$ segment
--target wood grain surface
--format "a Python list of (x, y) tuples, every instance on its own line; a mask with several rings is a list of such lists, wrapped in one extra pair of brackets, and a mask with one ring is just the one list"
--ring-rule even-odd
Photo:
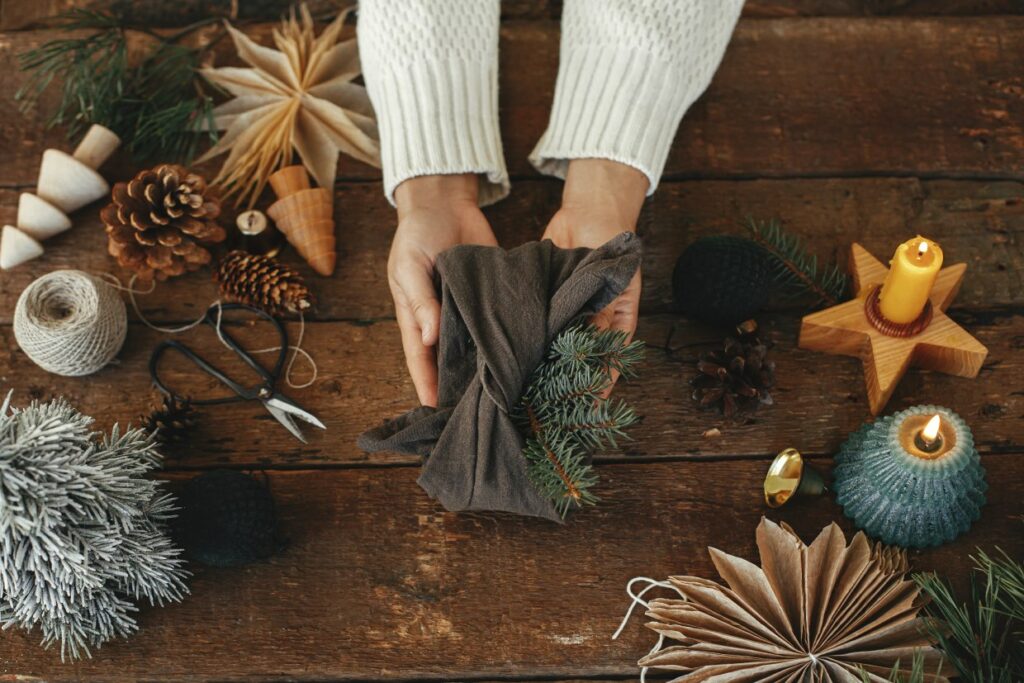
[[(682, 324), (673, 337), (673, 345), (697, 344), (667, 355), (663, 348), (675, 316), (644, 316), (637, 335), (651, 344), (638, 380), (619, 387), (619, 395), (634, 405), (644, 420), (621, 450), (607, 454), (612, 458), (675, 459), (768, 458), (790, 445), (811, 456), (833, 454), (847, 434), (869, 417), (860, 361), (796, 349), (799, 319), (789, 315), (762, 317), (762, 324), (773, 340), (778, 379), (774, 405), (761, 410), (752, 424), (738, 426), (694, 408), (689, 385), (697, 353), (718, 346), (722, 331)], [(313, 411), (328, 425), (326, 433), (308, 428), (309, 444), (298, 443), (256, 403), (209, 407), (204, 413), (193, 449), (168, 463), (171, 468), (204, 468), (220, 466), (290, 467), (416, 463), (416, 458), (386, 453), (368, 455), (354, 445), (362, 431), (415, 406), (415, 393), (405, 371), (397, 327), (391, 320), (372, 323), (331, 322), (307, 325), (305, 345), (317, 360), (321, 379), (308, 389), (284, 392)], [(1024, 452), (1024, 315), (997, 311), (954, 314), (992, 353), (976, 381), (912, 368), (889, 404), (891, 411), (919, 403), (940, 402), (961, 414), (974, 429), (979, 449), (985, 453)], [(118, 363), (84, 379), (51, 376), (30, 362), (18, 348), (9, 327), (0, 327), (4, 386), (16, 388), (18, 401), (61, 394), (103, 425), (136, 420), (159, 397), (149, 382), (148, 363), (153, 346), (167, 336), (133, 324)], [(224, 395), (220, 385), (187, 363), (171, 356), (160, 368), (171, 387), (196, 397)], [(204, 356), (243, 379), (250, 378), (208, 328), (178, 337)], [(254, 348), (267, 345), (267, 329), (240, 330), (237, 336)], [(716, 426), (722, 431), (720, 438), (706, 439), (702, 432)], [(309, 376), (301, 360), (295, 365), (298, 382)], [(293, 340), (298, 329), (290, 327)]]
[[(415, 485), (415, 468), (279, 472), (268, 475), (291, 545), (272, 561), (242, 569), (202, 570), (192, 579), (192, 594), (184, 603), (141, 613), (143, 630), (130, 641), (106, 645), (92, 661), (62, 666), (56, 653), (40, 654), (34, 639), (13, 631), (3, 634), (0, 672), (37, 676), (47, 681), (84, 680), (258, 681), (262, 680), (471, 679), (519, 671), (535, 676), (636, 676), (635, 662), (656, 640), (637, 617), (618, 642), (609, 639), (628, 606), (625, 582), (638, 575), (660, 578), (679, 573), (715, 576), (705, 547), (709, 544), (755, 560), (754, 529), (765, 510), (759, 488), (766, 464), (746, 461), (601, 466), (600, 505), (576, 516), (565, 525), (492, 513), (445, 514)], [(1000, 546), (1017, 557), (1024, 555), (1020, 501), (1024, 493), (1018, 455), (998, 455), (984, 460), (993, 488), (982, 518), (961, 543), (913, 554), (913, 567), (965, 578), (972, 548)], [(808, 541), (824, 524), (843, 519), (830, 499), (815, 499), (768, 515), (789, 522)]]
[[(6, 0), (0, 7), (0, 30), (15, 30), (33, 27), (62, 12), (74, 8), (87, 8), (113, 11), (134, 24), (153, 26), (181, 26), (211, 16), (236, 17), (242, 20), (273, 20), (285, 12), (291, 3), (287, 0), (249, 0), (233, 3), (229, 0), (150, 0), (146, 2), (132, 2), (128, 0)], [(749, 17), (840, 16), (868, 16), (939, 15), (962, 16), (1024, 13), (1024, 8), (1018, 0), (747, 0), (742, 14)], [(503, 19), (556, 19), (561, 15), (564, 0), (501, 0), (501, 10)], [(306, 0), (310, 10), (317, 15), (330, 15), (340, 4), (335, 0)]]
[[(942, 244), (949, 262), (967, 262), (969, 272), (953, 308), (1014, 306), (1024, 301), (1024, 183), (1015, 181), (923, 181), (915, 178), (835, 179), (668, 182), (648, 201), (641, 216), (639, 230), (645, 244), (643, 310), (654, 314), (672, 311), (671, 271), (683, 248), (699, 237), (724, 233), (745, 234), (741, 223), (747, 216), (780, 218), (788, 230), (804, 239), (808, 249), (822, 260), (845, 263), (850, 241), (860, 242), (884, 260), (890, 256), (896, 245), (920, 232)], [(376, 183), (341, 184), (337, 191), (335, 207), (340, 255), (334, 278), (318, 277), (290, 249), (283, 258), (305, 274), (319, 301), (313, 315), (317, 320), (372, 319), (394, 316), (384, 269), (396, 218)], [(31, 267), (6, 272), (0, 280), (0, 322), (10, 322), (18, 294), (45, 268), (74, 268), (95, 272), (115, 271), (127, 285), (129, 273), (117, 271), (116, 262), (107, 255), (98, 204), (78, 212), (74, 228), (46, 242), (46, 256)], [(512, 196), (486, 211), (500, 242), (509, 248), (541, 236), (546, 222), (559, 205), (561, 183), (533, 179), (514, 184)], [(138, 300), (146, 317), (165, 322), (195, 319), (217, 293), (208, 271), (183, 277)], [(0, 223), (15, 221), (17, 192), (0, 190)]]
[[(687, 383), (696, 354), (719, 344), (724, 332), (683, 320), (672, 312), (670, 272), (681, 249), (700, 236), (740, 232), (744, 217), (779, 217), (820, 259), (844, 261), (854, 240), (885, 259), (899, 243), (919, 232), (942, 244), (948, 260), (968, 263), (967, 276), (949, 314), (991, 350), (977, 380), (911, 369), (888, 408), (940, 402), (961, 414), (972, 427), (992, 489), (981, 519), (966, 536), (943, 548), (912, 554), (915, 569), (940, 571), (962, 588), (970, 574), (970, 553), (999, 546), (1024, 559), (1024, 79), (1024, 5), (1014, 0), (749, 0), (722, 69), (681, 126), (662, 185), (645, 207), (639, 228), (646, 248), (640, 336), (650, 345), (639, 379), (616, 389), (644, 417), (629, 443), (598, 458), (602, 504), (561, 525), (491, 513), (447, 514), (416, 485), (417, 459), (395, 454), (364, 454), (354, 444), (360, 431), (415, 405), (415, 395), (405, 370), (384, 271), (395, 218), (380, 192), (379, 171), (342, 159), (335, 193), (340, 252), (336, 276), (318, 279), (290, 252), (283, 257), (308, 276), (320, 302), (306, 324), (304, 345), (318, 361), (320, 377), (310, 389), (283, 391), (325, 420), (327, 432), (308, 429), (309, 445), (296, 442), (257, 404), (210, 407), (202, 416), (193, 448), (168, 459), (168, 477), (177, 482), (214, 467), (259, 470), (270, 482), (290, 545), (281, 556), (243, 569), (195, 569), (191, 596), (183, 604), (142, 611), (139, 635), (104, 647), (90, 661), (62, 665), (56, 652), (39, 650), (37, 634), (0, 633), (0, 681), (126, 681), (635, 680), (635, 662), (655, 641), (636, 617), (620, 641), (608, 640), (627, 606), (625, 584), (632, 576), (689, 573), (714, 578), (707, 545), (755, 560), (754, 529), (762, 513), (789, 522), (807, 539), (833, 519), (851, 530), (830, 497), (768, 512), (759, 487), (769, 459), (781, 448), (796, 446), (826, 472), (840, 443), (869, 416), (859, 361), (796, 349), (800, 311), (781, 307), (759, 317), (779, 370), (774, 405), (761, 410), (750, 425), (734, 425), (694, 408)], [(16, 297), (37, 276), (61, 267), (116, 274), (94, 204), (75, 215), (74, 229), (46, 243), (46, 256), (0, 276), (0, 385), (15, 389), (15, 403), (62, 394), (104, 427), (138, 418), (157, 399), (146, 368), (151, 350), (164, 335), (133, 319), (119, 363), (87, 378), (59, 378), (37, 368), (19, 349), (10, 326)], [(557, 68), (559, 0), (508, 0), (503, 4), (501, 113), (506, 156), (515, 180), (511, 197), (486, 211), (504, 247), (537, 238), (559, 202), (562, 183), (535, 175), (525, 158), (545, 126)], [(0, 33), (0, 194), (0, 224), (14, 221), (18, 192), (34, 185), (42, 149), (68, 144), (42, 121), (52, 96), (22, 115), (10, 96), (23, 81), (15, 55), (57, 36), (51, 29)], [(166, 283), (138, 301), (147, 317), (162, 324), (192, 320), (218, 295), (207, 271)], [(19, 28), (81, 0), (5, 0), (0, 8), (0, 27)], [(227, 0), (187, 0), (149, 24), (169, 27), (230, 6)], [(167, 363), (160, 368), (170, 383), (195, 396), (218, 388), (188, 365)], [(208, 328), (180, 338), (245, 378)], [(249, 17), (266, 18), (280, 11), (282, 0), (240, 2)], [(137, 167), (121, 154), (102, 170), (112, 180), (129, 178)], [(244, 341), (266, 346), (266, 335), (256, 326), (233, 327)], [(170, 4), (116, 2), (122, 8), (148, 12)], [(246, 30), (266, 39), (271, 25), (254, 23)], [(228, 63), (226, 41), (215, 49), (217, 63)]]
[[(1019, 178), (1024, 168), (1024, 83), (1018, 65), (1024, 61), (1024, 17), (987, 18), (863, 19), (794, 19), (741, 21), (723, 62), (708, 92), (692, 107), (681, 126), (665, 168), (666, 178), (921, 175)], [(526, 158), (546, 126), (557, 71), (558, 25), (554, 21), (506, 23), (501, 30), (501, 115), (506, 161), (514, 177), (536, 176)], [(0, 187), (22, 187), (34, 184), (41, 152), (49, 146), (67, 146), (59, 131), (45, 131), (34, 117), (20, 114), (12, 97), (0, 100), (0, 146), (13, 152), (13, 162), (0, 166)], [(25, 77), (17, 69), (15, 55), (57, 36), (52, 30), (0, 35), (0, 90), (13, 94)], [(378, 170), (342, 157), (339, 166), (340, 179), (378, 179)], [(112, 174), (121, 178), (131, 168), (122, 157)], [(270, 25), (260, 25), (251, 31), (267, 38)], [(221, 62), (229, 51), (229, 41), (220, 42)]]

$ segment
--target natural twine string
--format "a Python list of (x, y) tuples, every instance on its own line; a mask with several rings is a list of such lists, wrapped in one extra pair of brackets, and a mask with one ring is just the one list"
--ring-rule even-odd
[(127, 317), (124, 303), (117, 293), (100, 280), (85, 272), (74, 270), (58, 270), (38, 278), (23, 291), (17, 302), (14, 318), (14, 332), (18, 344), (31, 360), (47, 371), (64, 376), (82, 376), (96, 372), (113, 360), (123, 345), (127, 330)]
[[(658, 581), (648, 577), (638, 576), (630, 580), (627, 584), (626, 591), (632, 601), (618, 628), (612, 636), (612, 640), (616, 640), (622, 633), (630, 619), (637, 605), (642, 605), (645, 609), (649, 608), (649, 602), (642, 598), (651, 590), (657, 588), (663, 588), (675, 591), (685, 602), (686, 596), (680, 592), (678, 588), (667, 581)], [(664, 634), (659, 634), (658, 640), (649, 652), (648, 656), (657, 652), (662, 648), (665, 638)], [(646, 683), (646, 675), (650, 667), (641, 667), (640, 683)], [(639, 583), (647, 584), (643, 589), (635, 593), (633, 589), (634, 585)]]
[[(311, 386), (318, 379), (318, 366), (312, 357), (301, 345), (304, 337), (305, 327), (304, 315), (300, 311), (300, 325), (297, 342), (289, 346), (288, 350), (292, 351), (292, 355), (286, 367), (284, 379), (289, 388), (300, 389)], [(109, 286), (127, 293), (133, 309), (139, 320), (148, 327), (156, 331), (169, 334), (178, 334), (192, 329), (203, 323), (206, 317), (206, 312), (193, 321), (177, 327), (169, 327), (159, 326), (149, 321), (142, 312), (136, 300), (136, 294), (151, 294), (155, 289), (156, 281), (151, 281), (148, 289), (136, 289), (135, 285), (138, 275), (133, 275), (126, 288), (117, 277), (106, 272), (100, 275), (107, 278)], [(292, 378), (295, 361), (300, 354), (307, 361), (311, 369), (311, 378), (302, 383), (295, 383)], [(219, 340), (228, 348), (228, 345), (221, 332), (223, 310), (219, 298), (208, 307), (217, 306), (217, 318), (215, 328)], [(251, 355), (256, 355), (281, 351), (281, 345), (253, 350), (246, 350)]]

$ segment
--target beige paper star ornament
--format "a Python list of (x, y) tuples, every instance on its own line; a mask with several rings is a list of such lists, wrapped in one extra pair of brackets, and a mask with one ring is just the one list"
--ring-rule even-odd
[(756, 534), (761, 566), (709, 547), (713, 564), (726, 585), (695, 576), (672, 576), (667, 583), (684, 599), (655, 599), (648, 604), (649, 627), (669, 643), (640, 660), (639, 666), (673, 670), (679, 675), (671, 683), (725, 682), (750, 683), (811, 681), (831, 683), (885, 683), (894, 665), (907, 674), (916, 655), (923, 658), (926, 682), (947, 683), (941, 656), (921, 629), (926, 621), (917, 615), (922, 606), (917, 585), (905, 577), (907, 562), (905, 552), (870, 544), (862, 531), (848, 542), (837, 525), (828, 525), (808, 546), (787, 526), (762, 519)]
[(884, 264), (855, 242), (851, 248), (850, 264), (857, 295), (855, 299), (804, 317), (802, 323), (799, 344), (802, 348), (830, 353), (860, 357), (863, 363), (870, 410), (874, 416), (880, 413), (911, 364), (928, 369), (965, 377), (976, 377), (987, 355), (987, 348), (946, 315), (945, 311), (954, 299), (966, 271), (966, 265), (961, 263), (944, 268), (938, 273), (930, 295), (932, 314), (930, 322), (918, 333), (902, 337), (886, 335), (870, 322), (866, 313), (866, 300), (885, 279), (888, 271)]
[(316, 37), (309, 9), (302, 4), (297, 18), (294, 12), (272, 33), (277, 50), (259, 45), (229, 24), (228, 28), (239, 57), (252, 68), (233, 67), (209, 68), (201, 71), (207, 79), (235, 96), (214, 110), (214, 126), (226, 134), (198, 161), (203, 161), (229, 153), (213, 184), (251, 205), (263, 189), (271, 172), (291, 163), (293, 150), (321, 187), (333, 188), (338, 154), (342, 152), (371, 165), (380, 166), (378, 134), (371, 104), (365, 88), (352, 82), (361, 73), (356, 39), (337, 42), (348, 10), (342, 13)]

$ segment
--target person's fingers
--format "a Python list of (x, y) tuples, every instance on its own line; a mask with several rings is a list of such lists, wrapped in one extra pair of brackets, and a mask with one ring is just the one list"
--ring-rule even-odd
[(415, 266), (407, 266), (404, 271), (395, 273), (395, 281), (402, 294), (406, 305), (420, 331), (422, 344), (426, 346), (432, 346), (437, 343), (440, 320), (440, 307), (434, 287), (430, 270)]
[(434, 346), (437, 342), (440, 322), (440, 306), (435, 293), (429, 270), (407, 266), (396, 270), (392, 285), (397, 317), (408, 368), (420, 401), (423, 405), (436, 406), (438, 375)]
[[(620, 330), (626, 333), (626, 344), (632, 341), (638, 322), (639, 303), (641, 290), (641, 275), (638, 271), (622, 294), (604, 309), (591, 318), (591, 322), (600, 329), (611, 329)], [(602, 398), (608, 398), (619, 377), (620, 373), (613, 369), (610, 374), (611, 383), (602, 395)]]
[(434, 347), (423, 345), (421, 329), (407, 304), (396, 300), (396, 315), (407, 367), (417, 393), (417, 397), (422, 405), (437, 406), (437, 391), (438, 375)]

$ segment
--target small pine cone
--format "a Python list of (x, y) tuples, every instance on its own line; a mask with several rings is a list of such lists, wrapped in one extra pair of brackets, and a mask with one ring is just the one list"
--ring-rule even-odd
[(157, 442), (171, 452), (166, 454), (177, 455), (190, 444), (192, 433), (198, 422), (198, 413), (188, 400), (179, 400), (172, 396), (165, 396), (161, 406), (142, 418), (142, 423), (147, 431), (155, 433)]
[(112, 202), (99, 212), (108, 236), (108, 252), (117, 259), (121, 266), (133, 270), (144, 280), (156, 278), (161, 280), (195, 270), (210, 262), (212, 256), (205, 247), (223, 241), (227, 232), (215, 222), (220, 213), (220, 205), (202, 177), (177, 165), (165, 164), (141, 172), (127, 183), (117, 183), (112, 190)]
[(221, 260), (215, 273), (222, 295), (227, 299), (257, 308), (275, 316), (284, 313), (300, 313), (312, 307), (312, 296), (302, 277), (296, 272), (271, 257), (246, 253), (242, 251), (232, 251)]
[(727, 418), (743, 421), (762, 404), (771, 404), (773, 400), (769, 390), (775, 385), (775, 363), (767, 359), (769, 347), (758, 338), (754, 321), (748, 321), (737, 327), (737, 336), (725, 339), (723, 350), (702, 354), (697, 364), (698, 375), (689, 382), (694, 389), (693, 398), (702, 409), (716, 408)]

